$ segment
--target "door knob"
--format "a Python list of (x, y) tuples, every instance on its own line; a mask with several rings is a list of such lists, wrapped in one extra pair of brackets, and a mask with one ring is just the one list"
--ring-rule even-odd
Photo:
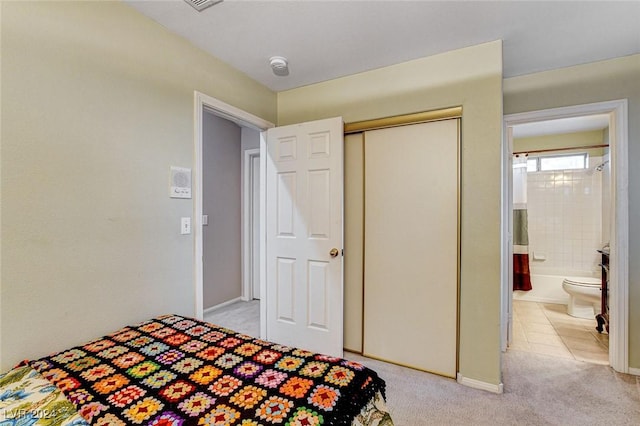
[(339, 252), (340, 251), (336, 248), (332, 248), (329, 253), (332, 258), (334, 258), (338, 256)]

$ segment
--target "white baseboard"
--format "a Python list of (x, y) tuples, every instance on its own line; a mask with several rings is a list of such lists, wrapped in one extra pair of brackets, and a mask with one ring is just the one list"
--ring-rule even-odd
[(633, 375), (640, 376), (640, 368), (635, 368), (629, 367), (629, 374)]
[(457, 382), (465, 386), (478, 389), (487, 391), (498, 394), (503, 394), (503, 384), (493, 384), (481, 381), (474, 379), (464, 377), (461, 373), (457, 373)]
[(244, 300), (240, 297), (238, 297), (208, 308), (204, 309), (203, 313), (206, 317), (207, 314), (226, 306), (242, 300)]
[(514, 292), (513, 300), (529, 302), (545, 303), (567, 305), (569, 301), (562, 299), (545, 297), (533, 296), (527, 297), (529, 296), (524, 296), (516, 297)]

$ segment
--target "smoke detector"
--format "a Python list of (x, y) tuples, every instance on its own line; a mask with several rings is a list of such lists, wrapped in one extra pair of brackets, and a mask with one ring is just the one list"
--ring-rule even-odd
[(193, 7), (198, 11), (200, 12), (207, 8), (223, 1), (224, 0), (186, 0), (184, 1)]
[(269, 59), (270, 65), (274, 74), (277, 76), (288, 76), (289, 74), (288, 62), (286, 58), (279, 56), (274, 56)]

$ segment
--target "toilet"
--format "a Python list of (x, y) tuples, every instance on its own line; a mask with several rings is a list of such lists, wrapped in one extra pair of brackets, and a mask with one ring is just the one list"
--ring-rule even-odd
[(597, 278), (587, 277), (568, 277), (564, 279), (562, 286), (565, 292), (569, 294), (569, 302), (567, 306), (567, 313), (574, 317), (588, 319), (594, 319), (596, 315), (600, 313), (601, 301), (601, 280)]

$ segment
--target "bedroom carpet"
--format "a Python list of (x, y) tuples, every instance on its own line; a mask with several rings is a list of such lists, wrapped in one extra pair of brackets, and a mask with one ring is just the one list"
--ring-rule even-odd
[[(377, 371), (387, 384), (387, 405), (396, 426), (448, 425), (640, 425), (640, 377), (617, 373), (607, 366), (525, 352), (509, 351), (503, 355), (504, 394), (499, 395), (462, 386), (453, 380), (371, 359), (347, 351), (344, 357), (360, 362)], [(254, 336), (259, 336), (259, 302), (237, 302), (204, 316), (204, 320)]]

